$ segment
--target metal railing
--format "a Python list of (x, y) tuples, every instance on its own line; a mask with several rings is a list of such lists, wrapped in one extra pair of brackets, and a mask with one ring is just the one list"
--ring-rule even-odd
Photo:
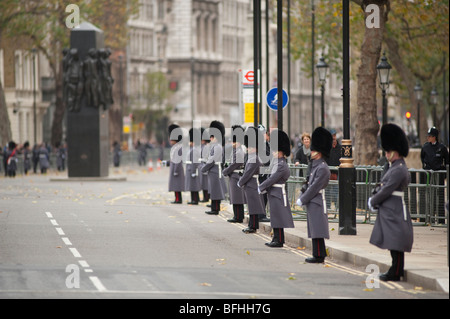
[[(448, 201), (448, 195), (446, 191), (448, 180), (448, 174), (446, 170), (438, 171), (432, 171), (420, 169), (409, 169), (411, 179), (410, 183), (405, 191), (405, 202), (409, 210), (414, 223), (418, 224), (438, 226), (439, 225), (445, 225), (448, 221), (445, 211), (445, 205)], [(374, 223), (376, 218), (376, 212), (371, 212), (367, 205), (368, 199), (376, 185), (381, 179), (383, 172), (383, 167), (379, 166), (356, 166), (356, 214), (358, 223)], [(306, 219), (306, 210), (302, 207), (297, 206), (296, 202), (303, 184), (306, 180), (306, 174), (308, 167), (305, 165), (297, 165), (289, 164), (291, 176), (287, 182), (287, 189), (292, 213), (295, 220), (302, 220)], [(337, 174), (337, 179), (330, 180), (328, 185), (325, 190), (325, 197), (327, 206), (328, 214), (330, 220), (337, 221), (339, 213), (339, 178)], [(331, 172), (338, 172), (338, 167), (330, 167)]]

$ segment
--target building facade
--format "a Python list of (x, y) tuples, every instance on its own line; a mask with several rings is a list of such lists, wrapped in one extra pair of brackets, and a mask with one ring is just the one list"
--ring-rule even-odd
[(47, 85), (46, 79), (50, 76), (48, 66), (44, 57), (40, 54), (29, 49), (30, 45), (28, 41), (22, 38), (18, 39), (12, 39), (3, 37), (0, 49), (0, 78), (3, 88), (11, 127), (12, 139), (17, 144), (22, 144), (27, 141), (31, 144), (45, 142), (44, 125), (44, 121), (50, 102), (45, 100)]
[[(170, 84), (170, 93), (164, 103), (171, 110), (168, 116), (170, 120), (186, 127), (190, 127), (193, 120), (201, 122), (203, 126), (208, 125), (211, 120), (220, 120), (228, 127), (243, 121), (241, 98), (241, 79), (240, 70), (253, 70), (253, 0), (141, 0), (141, 4), (139, 16), (129, 21), (130, 35), (127, 56), (128, 99), (130, 107), (143, 109), (147, 107), (143, 92), (145, 91), (145, 73), (162, 71)], [(284, 111), (284, 130), (290, 129), (291, 135), (313, 131), (312, 108), (312, 81), (301, 72), (301, 65), (299, 61), (290, 61), (290, 103)], [(262, 26), (261, 30), (262, 50), (261, 91), (262, 107), (261, 124), (277, 127), (276, 112), (269, 110), (265, 103), (266, 92), (277, 84), (277, 65), (276, 22), (270, 20), (273, 15), (273, 8), (269, 8), (269, 32), (268, 56), (266, 56), (266, 14), (265, 1), (261, 1), (262, 9)], [(331, 74), (327, 78), (325, 101), (326, 127), (338, 129), (342, 126), (342, 104), (339, 78)], [(320, 84), (317, 80), (314, 91), (314, 126), (320, 125)], [(286, 90), (288, 86), (288, 65), (287, 50), (284, 49), (283, 83)], [(266, 59), (269, 59), (269, 69), (266, 68)]]

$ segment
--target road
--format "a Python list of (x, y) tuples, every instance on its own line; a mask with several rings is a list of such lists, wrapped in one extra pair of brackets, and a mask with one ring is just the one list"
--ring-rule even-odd
[(236, 299), (308, 299), (335, 298), (382, 299), (449, 298), (446, 294), (433, 291), (419, 291), (405, 282), (393, 287), (368, 287), (365, 282), (369, 274), (362, 270), (332, 261), (325, 264), (308, 264), (303, 261), (311, 253), (299, 247), (269, 248), (263, 244), (271, 239), (267, 234), (245, 234), (240, 230), (247, 225), (227, 223), (230, 212), (222, 211), (219, 216), (211, 216), (204, 213), (207, 207), (170, 204), (173, 195), (167, 192), (167, 169), (150, 173), (144, 170), (122, 168), (114, 173), (126, 175), (127, 182), (83, 182), (49, 181), (51, 176), (33, 175), (12, 179), (0, 178), (0, 298), (66, 298), (70, 299), (81, 298)]

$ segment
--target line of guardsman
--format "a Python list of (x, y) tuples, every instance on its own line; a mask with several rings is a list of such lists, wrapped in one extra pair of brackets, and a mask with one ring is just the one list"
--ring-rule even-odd
[[(212, 121), (207, 129), (190, 128), (189, 133), (189, 148), (183, 148), (183, 129), (173, 123), (168, 129), (171, 143), (169, 189), (175, 196), (174, 204), (182, 204), (182, 191), (190, 191), (192, 200), (188, 204), (196, 205), (201, 202), (211, 201), (210, 208), (206, 213), (212, 215), (219, 214), (221, 201), (225, 199), (227, 188), (224, 177), (228, 177), (230, 203), (233, 207), (233, 217), (228, 222), (242, 223), (244, 219), (244, 204), (248, 209), (248, 226), (242, 231), (247, 234), (255, 233), (259, 228), (260, 216), (265, 216), (267, 202), (270, 210), (270, 221), (273, 232), (272, 242), (265, 243), (270, 247), (282, 247), (285, 241), (283, 228), (293, 228), (294, 224), (286, 189), (286, 183), (290, 175), (287, 159), (290, 155), (290, 139), (284, 131), (274, 129), (270, 134), (270, 143), (266, 142), (265, 134), (267, 133), (264, 127), (243, 127), (235, 124), (231, 129), (232, 143), (232, 151), (226, 154), (225, 149), (225, 127), (220, 121)], [(320, 204), (317, 208), (311, 206), (312, 211), (317, 209), (322, 211), (320, 220), (315, 220), (313, 225), (309, 228), (313, 239), (314, 257), (306, 260), (313, 263), (323, 262), (326, 254), (324, 238), (328, 238), (328, 221), (321, 191), (328, 184), (330, 172), (323, 158), (319, 167), (325, 169), (328, 173), (316, 175), (322, 180), (316, 194), (311, 194), (307, 202), (304, 198), (302, 205), (307, 205), (309, 200), (314, 202), (316, 196), (320, 196)], [(331, 135), (326, 129), (318, 128), (313, 132), (311, 149), (328, 157), (332, 141)], [(183, 158), (183, 150), (188, 150), (188, 155)], [(317, 169), (313, 166), (310, 176), (317, 176), (312, 173)], [(203, 191), (203, 201), (198, 194)], [(266, 168), (263, 163), (271, 163)], [(316, 185), (310, 178), (310, 184)]]
[[(175, 204), (182, 204), (182, 191), (191, 191), (191, 200), (188, 204), (199, 204), (199, 191), (203, 191), (203, 202), (211, 201), (211, 210), (205, 213), (213, 215), (219, 214), (221, 201), (225, 199), (226, 186), (224, 176), (228, 177), (230, 202), (233, 206), (233, 217), (227, 221), (242, 223), (244, 218), (244, 204), (248, 209), (248, 227), (242, 230), (247, 234), (255, 233), (259, 227), (259, 215), (265, 215), (266, 195), (270, 211), (270, 221), (273, 232), (272, 242), (265, 243), (270, 247), (284, 247), (284, 228), (295, 228), (286, 189), (286, 183), (290, 176), (287, 159), (290, 155), (290, 139), (284, 131), (275, 129), (270, 132), (270, 143), (266, 142), (265, 136), (266, 132), (265, 128), (252, 126), (245, 128), (239, 125), (232, 126), (232, 151), (226, 154), (225, 149), (225, 127), (220, 121), (212, 121), (207, 129), (190, 128), (189, 133), (189, 141), (188, 154), (185, 158), (186, 171), (183, 166), (183, 130), (176, 124), (170, 125), (168, 129), (171, 143), (169, 191), (175, 193)], [(410, 252), (412, 247), (413, 233), (411, 218), (403, 199), (402, 193), (409, 183), (407, 168), (404, 159), (408, 154), (408, 143), (404, 131), (394, 124), (385, 124), (381, 130), (381, 143), (390, 165), (386, 167), (380, 186), (369, 200), (369, 207), (378, 212), (370, 242), (380, 248), (391, 250), (392, 266), (387, 273), (380, 275), (381, 280), (400, 280), (404, 267), (404, 252)], [(307, 185), (303, 186), (296, 204), (300, 206), (306, 206), (308, 236), (312, 241), (312, 257), (305, 259), (309, 263), (323, 263), (326, 256), (325, 239), (329, 239), (329, 229), (324, 190), (328, 185), (331, 172), (325, 160), (329, 157), (332, 144), (332, 134), (324, 128), (318, 126), (311, 135), (311, 162), (308, 169)], [(269, 156), (271, 164), (266, 171), (262, 170)]]

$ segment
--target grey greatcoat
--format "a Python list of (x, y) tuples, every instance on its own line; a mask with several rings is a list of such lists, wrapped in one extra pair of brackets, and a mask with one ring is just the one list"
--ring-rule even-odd
[(39, 164), (41, 169), (48, 169), (50, 166), (49, 157), (49, 153), (46, 147), (45, 146), (41, 146), (41, 147), (39, 150)]
[(325, 159), (321, 158), (316, 160), (312, 160), (311, 170), (309, 180), (309, 185), (306, 191), (300, 195), (300, 200), (307, 208), (307, 223), (308, 237), (313, 239), (318, 238), (324, 238), (329, 239), (329, 232), (328, 219), (324, 194), (324, 190), (328, 184), (331, 173)]
[(238, 186), (241, 187), (244, 191), (247, 202), (249, 215), (257, 215), (264, 214), (265, 216), (264, 200), (262, 195), (258, 193), (258, 189), (259, 183), (258, 179), (259, 175), (259, 170), (262, 164), (259, 158), (256, 153), (248, 153), (248, 157), (244, 170), (243, 174), (240, 178), (238, 182)]
[(208, 172), (204, 172), (206, 173), (201, 172), (203, 167), (205, 164), (209, 156), (210, 150), (210, 144), (208, 143), (206, 144), (202, 144), (201, 149), (201, 157), (200, 159), (201, 163), (199, 167), (200, 176), (201, 182), (201, 189), (209, 192)]
[(270, 210), (270, 220), (272, 228), (294, 228), (294, 224), (292, 216), (285, 183), (289, 179), (290, 173), (286, 158), (282, 157), (283, 158), (274, 158), (271, 163), (271, 168), (270, 175), (264, 182), (260, 184), (259, 188), (262, 193), (267, 191)]
[(182, 159), (182, 143), (178, 143), (173, 145), (170, 152), (170, 159), (169, 182), (169, 191), (177, 192), (181, 192), (185, 190), (185, 180), (184, 169)]
[(402, 197), (404, 190), (409, 183), (410, 179), (409, 173), (404, 159), (398, 159), (392, 163), (384, 175), (381, 180), (381, 186), (378, 192), (370, 198), (371, 206), (378, 207), (378, 215), (370, 239), (370, 243), (380, 248), (405, 252), (410, 252), (413, 244), (413, 229), (410, 215)]
[(207, 173), (208, 181), (208, 188), (210, 195), (211, 200), (222, 200), (225, 198), (221, 180), (222, 174), (221, 170), (222, 156), (222, 144), (216, 143), (210, 143), (210, 152), (207, 161), (201, 169), (202, 173)]
[(196, 147), (191, 147), (189, 152), (188, 159), (186, 162), (185, 190), (192, 192), (201, 191), (201, 185), (199, 168), (200, 164), (200, 148)]
[(243, 174), (244, 152), (241, 146), (233, 148), (232, 154), (231, 163), (228, 167), (223, 170), (223, 175), (229, 177), (229, 188), (230, 204), (246, 204), (245, 197), (243, 190), (237, 184), (242, 174)]

